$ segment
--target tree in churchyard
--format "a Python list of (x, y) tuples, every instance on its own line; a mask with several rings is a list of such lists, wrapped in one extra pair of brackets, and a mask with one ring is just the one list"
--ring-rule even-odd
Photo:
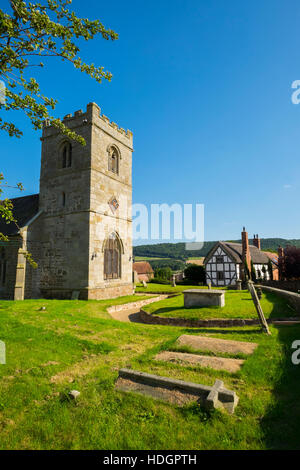
[(205, 270), (204, 266), (202, 266), (195, 264), (190, 264), (185, 268), (184, 273), (184, 275), (186, 280), (197, 284), (206, 282)]
[(286, 279), (299, 279), (300, 277), (300, 248), (298, 248), (294, 246), (287, 246), (284, 250), (284, 272), (283, 274)]
[(172, 269), (169, 267), (161, 267), (163, 268), (159, 268), (155, 269), (155, 278), (158, 280), (164, 281), (168, 281), (170, 280), (173, 273)]
[[(15, 125), (11, 116), (12, 111), (22, 111), (31, 122), (35, 130), (41, 129), (45, 120), (65, 135), (85, 146), (83, 137), (70, 130), (61, 120), (53, 116), (57, 100), (44, 94), (34, 76), (34, 69), (49, 66), (49, 60), (59, 59), (70, 63), (78, 70), (88, 75), (99, 83), (104, 79), (110, 81), (113, 75), (102, 66), (98, 66), (84, 62), (80, 55), (79, 40), (89, 41), (98, 35), (106, 40), (115, 40), (119, 37), (113, 30), (105, 28), (99, 20), (90, 20), (86, 18), (80, 18), (68, 8), (72, 0), (43, 0), (37, 3), (20, 0), (8, 0), (6, 10), (0, 9), (0, 111), (8, 118), (0, 117), (0, 130), (7, 132), (9, 136), (18, 138), (22, 136), (22, 130)], [(0, 203), (0, 217), (4, 219), (6, 223), (17, 223), (13, 216), (13, 207), (11, 201), (6, 199)], [(5, 186), (4, 176), (0, 172), (0, 200)], [(7, 237), (0, 233), (0, 239), (8, 241)], [(18, 183), (17, 188), (22, 189), (22, 185)]]

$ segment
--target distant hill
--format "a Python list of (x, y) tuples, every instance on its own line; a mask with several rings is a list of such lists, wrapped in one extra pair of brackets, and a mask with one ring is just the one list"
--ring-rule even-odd
[[(202, 250), (185, 250), (185, 243), (166, 243), (143, 245), (133, 247), (133, 252), (134, 256), (143, 257), (172, 258), (178, 260), (184, 260), (191, 257), (202, 257), (207, 255), (207, 254), (216, 242), (217, 241), (209, 241), (204, 243)], [(300, 247), (300, 239), (296, 239), (266, 238), (261, 240), (261, 249), (268, 251), (277, 251), (278, 246), (286, 247), (288, 245)], [(241, 243), (241, 240), (229, 240), (232, 242), (236, 242)], [(250, 244), (253, 242), (250, 238)]]

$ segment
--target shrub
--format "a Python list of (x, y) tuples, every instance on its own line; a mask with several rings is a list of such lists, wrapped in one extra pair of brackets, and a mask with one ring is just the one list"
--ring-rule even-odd
[(196, 283), (205, 283), (206, 278), (205, 275), (205, 270), (204, 266), (200, 266), (195, 264), (190, 264), (185, 268), (184, 273), (185, 277), (189, 282)]
[(171, 268), (167, 267), (163, 267), (165, 268), (159, 268), (155, 270), (155, 275), (154, 277), (160, 280), (165, 281), (169, 281), (173, 273)]

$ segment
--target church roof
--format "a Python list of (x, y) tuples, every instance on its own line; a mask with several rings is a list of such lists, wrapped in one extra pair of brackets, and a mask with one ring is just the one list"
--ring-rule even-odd
[(4, 219), (0, 216), (0, 233), (9, 236), (15, 235), (19, 232), (19, 228), (26, 226), (29, 221), (38, 213), (39, 207), (39, 194), (32, 195), (11, 199), (10, 200), (13, 205), (13, 215), (17, 222), (17, 227), (14, 222), (6, 223)]
[[(219, 241), (217, 245), (221, 246), (236, 263), (242, 263), (242, 244), (240, 243), (227, 242)], [(252, 260), (254, 264), (268, 264), (269, 258), (266, 253), (260, 250), (254, 245), (249, 245), (250, 252)], [(216, 245), (210, 250), (204, 261), (207, 262), (213, 252), (215, 251)]]

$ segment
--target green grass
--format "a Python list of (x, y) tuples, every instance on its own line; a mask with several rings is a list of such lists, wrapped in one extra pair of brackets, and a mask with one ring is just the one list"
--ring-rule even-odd
[[(241, 318), (246, 319), (257, 318), (257, 314), (250, 294), (247, 290), (242, 291), (232, 290), (227, 290), (225, 294), (225, 307), (210, 307), (184, 308), (184, 298), (183, 294), (151, 304), (142, 308), (148, 312), (163, 317), (169, 317), (192, 319), (233, 318)], [(261, 301), (261, 305), (266, 318), (280, 318), (297, 316), (297, 314), (288, 304), (286, 300), (272, 293), (263, 293)]]
[[(291, 363), (291, 343), (300, 337), (300, 327), (271, 327), (272, 337), (262, 334), (258, 328), (212, 329), (190, 329), (119, 322), (112, 319), (106, 311), (107, 306), (132, 301), (133, 296), (109, 301), (58, 301), (52, 300), (0, 301), (0, 339), (5, 341), (7, 350), (7, 365), (0, 365), (0, 449), (239, 449), (299, 448), (300, 420), (300, 367)], [(240, 401), (233, 416), (221, 412), (207, 413), (196, 403), (181, 408), (146, 397), (114, 391), (114, 384), (120, 367), (131, 367), (138, 370), (210, 385), (218, 378), (239, 395)], [(216, 337), (258, 342), (259, 346), (238, 374), (232, 374), (199, 367), (186, 367), (154, 361), (154, 355), (160, 350), (177, 348), (175, 343), (180, 334), (209, 334)], [(76, 403), (64, 399), (68, 390), (77, 389), (82, 393)], [(47, 310), (40, 310), (43, 305)]]

